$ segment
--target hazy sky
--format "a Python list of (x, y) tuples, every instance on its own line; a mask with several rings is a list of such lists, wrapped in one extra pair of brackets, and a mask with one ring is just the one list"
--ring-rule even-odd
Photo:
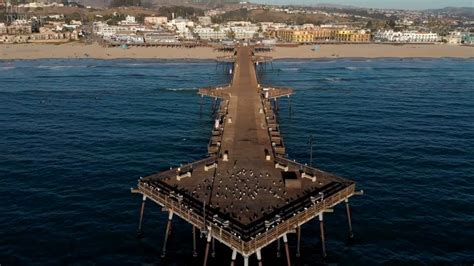
[(323, 3), (328, 4), (338, 4), (355, 6), (362, 7), (388, 8), (411, 9), (419, 9), (440, 8), (449, 6), (464, 7), (474, 7), (474, 0), (350, 0), (352, 1), (346, 0), (252, 0), (251, 2), (257, 3), (280, 4), (319, 4)]

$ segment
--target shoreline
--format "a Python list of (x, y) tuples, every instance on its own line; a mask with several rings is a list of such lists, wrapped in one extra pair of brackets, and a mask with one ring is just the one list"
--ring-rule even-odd
[[(274, 62), (296, 62), (313, 61), (328, 62), (344, 60), (353, 61), (382, 60), (403, 61), (418, 60), (423, 61), (427, 61), (445, 59), (456, 60), (461, 61), (474, 60), (474, 56), (472, 57), (347, 57), (327, 58), (323, 57), (317, 58), (279, 58), (271, 60)], [(198, 58), (94, 58), (90, 57), (86, 58), (72, 58), (68, 57), (62, 58), (56, 57), (58, 58), (38, 58), (26, 59), (22, 58), (18, 59), (8, 59), (0, 58), (0, 63), (28, 61), (61, 60), (84, 60), (107, 61), (120, 61), (161, 62), (165, 63), (182, 62), (190, 62), (194, 63), (205, 62), (211, 63), (215, 62), (215, 59), (205, 58), (200, 59)]]
[[(100, 59), (104, 60), (125, 59), (150, 59), (173, 60), (213, 60), (217, 57), (228, 53), (219, 52), (210, 47), (182, 48), (160, 47), (132, 47), (125, 49), (118, 47), (103, 47), (97, 44), (84, 44), (76, 42), (57, 44), (16, 44), (0, 45), (0, 60), (24, 60), (47, 59)], [(261, 53), (261, 55), (270, 56), (275, 60), (296, 60), (309, 59), (324, 60), (347, 59), (357, 60), (376, 59), (425, 59), (434, 58), (474, 59), (474, 46), (457, 46), (442, 44), (429, 45), (417, 44), (392, 45), (384, 44), (323, 44), (313, 51), (314, 45), (307, 45), (295, 47), (276, 47), (274, 51)]]

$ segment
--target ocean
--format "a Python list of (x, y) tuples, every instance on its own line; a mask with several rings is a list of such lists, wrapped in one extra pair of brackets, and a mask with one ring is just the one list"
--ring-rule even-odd
[[(160, 258), (167, 214), (154, 204), (147, 203), (144, 220), (144, 237), (136, 238), (141, 198), (130, 193), (130, 188), (136, 186), (138, 178), (184, 163), (205, 157), (212, 126), (211, 109), (212, 100), (197, 96), (198, 87), (228, 83), (230, 75), (211, 61), (111, 60), (44, 60), (0, 61), (0, 265), (109, 265), (202, 265), (203, 240), (199, 243), (200, 257), (193, 259), (191, 226), (175, 218), (165, 260)], [(276, 61), (258, 74), (262, 83), (294, 87), (295, 95), (280, 101), (279, 120), (289, 158), (309, 164), (309, 137), (313, 137), (313, 166), (357, 181), (365, 195), (351, 199), (355, 240), (347, 243), (347, 223), (344, 206), (340, 206), (325, 217), (328, 258), (324, 263), (320, 258), (319, 221), (312, 221), (302, 226), (302, 258), (295, 259), (296, 236), (289, 236), (294, 265), (321, 265), (325, 263), (340, 265), (473, 265), (474, 259), (474, 60), (445, 59), (380, 59), (292, 60)], [(262, 250), (264, 265), (286, 265), (285, 257), (276, 258), (276, 246), (272, 245)], [(210, 259), (210, 265), (229, 265), (231, 250), (217, 244), (216, 258)]]

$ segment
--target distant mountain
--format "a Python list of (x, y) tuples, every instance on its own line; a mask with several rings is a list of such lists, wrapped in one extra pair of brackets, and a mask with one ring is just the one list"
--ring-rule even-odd
[(436, 14), (449, 14), (457, 16), (467, 17), (470, 18), (474, 18), (474, 7), (445, 7), (447, 8), (437, 9), (432, 9), (426, 10), (424, 11)]

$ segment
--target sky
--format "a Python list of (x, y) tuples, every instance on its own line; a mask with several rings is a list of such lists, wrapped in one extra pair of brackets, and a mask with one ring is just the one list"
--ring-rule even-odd
[(276, 4), (286, 5), (291, 4), (337, 4), (354, 6), (361, 7), (386, 8), (407, 9), (424, 9), (441, 8), (449, 6), (460, 7), (474, 7), (474, 0), (252, 0), (251, 2), (257, 3)]

